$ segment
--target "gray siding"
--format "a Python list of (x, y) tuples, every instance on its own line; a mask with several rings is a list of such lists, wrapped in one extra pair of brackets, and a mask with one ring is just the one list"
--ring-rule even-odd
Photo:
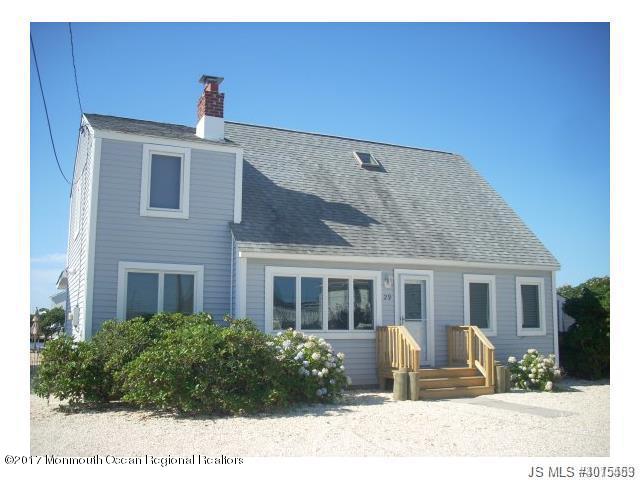
[[(464, 274), (488, 274), (496, 276), (497, 327), (498, 335), (490, 338), (496, 348), (496, 360), (506, 361), (509, 355), (521, 356), (528, 348), (536, 348), (546, 354), (554, 352), (551, 273), (543, 271), (513, 270), (494, 270), (471, 268), (451, 268), (408, 265), (359, 264), (332, 262), (299, 262), (249, 259), (247, 267), (247, 316), (255, 321), (259, 328), (264, 329), (265, 298), (264, 271), (266, 265), (356, 269), (381, 271), (384, 279), (385, 274), (393, 275), (394, 268), (434, 270), (435, 356), (437, 366), (447, 365), (447, 345), (446, 326), (451, 325), (464, 325)], [(547, 334), (543, 336), (518, 337), (516, 333), (516, 301), (515, 280), (516, 276), (544, 277), (545, 281), (545, 317), (547, 325)], [(335, 349), (345, 353), (347, 370), (355, 384), (373, 384), (377, 382), (376, 375), (375, 342), (371, 340), (329, 340)], [(395, 288), (387, 289), (383, 287), (382, 294), (391, 294), (391, 301), (383, 301), (383, 324), (395, 324)]]
[(375, 367), (376, 363), (376, 351), (375, 340), (371, 339), (348, 340), (338, 339), (333, 339), (328, 341), (336, 352), (343, 352), (345, 356), (344, 362), (346, 371), (351, 378), (354, 385), (376, 385), (378, 381)]
[(93, 300), (93, 334), (97, 331), (103, 322), (116, 316), (118, 261), (125, 261), (204, 265), (204, 310), (211, 313), (217, 319), (230, 312), (231, 240), (229, 222), (233, 221), (235, 164), (235, 156), (231, 154), (192, 149), (191, 154), (190, 196), (189, 219), (181, 219), (140, 216), (140, 198), (143, 143), (138, 143), (103, 139), (102, 144), (95, 252), (95, 270)]
[[(495, 275), (496, 281), (497, 327), (497, 336), (488, 337), (496, 348), (496, 359), (505, 362), (510, 355), (520, 356), (529, 348), (535, 348), (547, 354), (554, 352), (554, 345), (552, 306), (553, 306), (551, 273), (538, 271), (515, 271), (476, 269), (434, 269), (436, 365), (445, 365), (447, 361), (447, 339), (446, 326), (451, 325), (462, 325), (464, 321), (464, 291), (463, 274), (482, 274)], [(516, 293), (515, 282), (517, 276), (536, 277), (543, 277), (545, 289), (545, 304), (546, 336), (518, 337), (516, 327)]]
[[(78, 140), (78, 145), (70, 204), (69, 234), (67, 252), (68, 287), (67, 310), (67, 315), (72, 314), (77, 306), (79, 315), (79, 322), (77, 327), (73, 328), (71, 324), (67, 323), (67, 332), (72, 334), (79, 339), (84, 339), (86, 332), (91, 330), (85, 326), (87, 296), (86, 287), (88, 268), (89, 227), (90, 207), (90, 201), (94, 161), (92, 149), (94, 140), (87, 130), (82, 130)], [(76, 215), (80, 215), (78, 234), (74, 233), (74, 219)], [(75, 200), (79, 195), (79, 203), (75, 204)]]

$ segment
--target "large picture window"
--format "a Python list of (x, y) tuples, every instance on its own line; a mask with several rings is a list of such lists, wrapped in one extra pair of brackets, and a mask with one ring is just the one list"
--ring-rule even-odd
[(175, 218), (188, 218), (189, 214), (190, 155), (190, 149), (175, 147), (145, 144), (143, 148), (140, 214), (144, 216), (151, 216)]
[(546, 335), (545, 307), (544, 290), (544, 279), (540, 277), (516, 277), (516, 296), (517, 318), (517, 334), (521, 336)]
[(464, 277), (464, 319), (466, 325), (473, 325), (479, 327), (488, 336), (493, 336), (497, 335), (496, 303), (495, 284), (495, 276), (491, 275), (478, 275), (466, 274)]
[(336, 338), (363, 335), (367, 337), (374, 335), (374, 329), (380, 314), (381, 303), (379, 294), (380, 282), (380, 273), (369, 271), (280, 267), (265, 267), (265, 296), (268, 300), (265, 307), (266, 331), (276, 331), (289, 328), (309, 332), (321, 332), (324, 337), (336, 336)]
[(129, 319), (138, 316), (150, 315), (162, 311), (166, 312), (190, 314), (195, 312), (202, 311), (203, 287), (203, 267), (198, 265), (155, 264), (149, 263), (126, 262), (120, 262), (118, 280), (118, 318)]

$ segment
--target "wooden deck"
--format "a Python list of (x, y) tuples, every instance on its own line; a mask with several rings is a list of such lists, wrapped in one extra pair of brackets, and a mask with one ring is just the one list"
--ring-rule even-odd
[(448, 353), (449, 367), (441, 368), (424, 368), (419, 365), (420, 347), (404, 326), (387, 326), (377, 328), (377, 362), (380, 387), (385, 389), (388, 379), (393, 380), (394, 372), (408, 372), (410, 381), (409, 396), (413, 399), (433, 399), (478, 396), (495, 393), (495, 348), (478, 327), (472, 326), (456, 326), (448, 328)]

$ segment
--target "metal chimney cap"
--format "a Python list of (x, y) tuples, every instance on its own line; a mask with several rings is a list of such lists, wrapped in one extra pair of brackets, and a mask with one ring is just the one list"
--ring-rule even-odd
[(214, 83), (218, 85), (225, 79), (222, 77), (213, 76), (207, 75), (202, 75), (199, 81), (201, 83), (206, 85), (207, 84)]

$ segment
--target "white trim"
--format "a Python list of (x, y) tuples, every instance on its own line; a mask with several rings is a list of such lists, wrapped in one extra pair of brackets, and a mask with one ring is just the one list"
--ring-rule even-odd
[[(148, 144), (143, 144), (143, 150), (140, 201), (140, 215), (145, 216), (186, 219), (189, 218), (190, 176), (190, 167), (191, 149), (172, 146), (163, 146)], [(156, 208), (149, 206), (150, 196), (151, 163), (153, 154), (177, 156), (181, 158), (180, 179), (180, 194), (179, 209)]]
[(318, 261), (335, 262), (347, 262), (360, 263), (414, 265), (458, 267), (499, 269), (520, 270), (551, 271), (558, 270), (560, 266), (549, 266), (494, 263), (471, 262), (405, 257), (360, 256), (348, 255), (331, 255), (281, 253), (265, 252), (245, 251), (239, 250), (238, 257), (248, 258), (282, 260)]
[(91, 125), (85, 114), (82, 114), (81, 124), (87, 127), (92, 135), (95, 137), (96, 136), (96, 132), (94, 128)]
[[(546, 335), (546, 323), (545, 300), (546, 293), (544, 286), (544, 277), (516, 277), (516, 302), (517, 336), (542, 336)], [(522, 313), (522, 305), (521, 286), (523, 285), (536, 285), (539, 289), (538, 295), (539, 305), (539, 314), (540, 328), (526, 328), (522, 327), (523, 316)]]
[(559, 366), (560, 357), (559, 354), (559, 336), (558, 331), (559, 327), (558, 304), (557, 298), (556, 283), (556, 272), (552, 272), (551, 285), (552, 290), (553, 308), (552, 307), (554, 342), (554, 353), (556, 357), (556, 365)]
[(225, 130), (225, 123), (223, 118), (207, 115), (203, 115), (198, 121), (196, 127), (196, 136), (203, 139), (218, 141), (224, 140)]
[(112, 140), (145, 143), (161, 146), (171, 146), (219, 152), (228, 153), (234, 153), (243, 151), (242, 147), (221, 144), (196, 140), (192, 141), (175, 139), (166, 137), (157, 137), (146, 135), (132, 134), (98, 129), (94, 130), (96, 137)]
[(326, 340), (337, 339), (362, 340), (363, 339), (376, 339), (375, 327), (373, 331), (362, 331), (358, 330), (346, 331), (329, 330), (317, 331), (307, 330), (301, 331), (308, 335), (314, 335), (322, 338)]
[(126, 318), (126, 306), (127, 272), (133, 272), (155, 273), (159, 274), (158, 293), (158, 301), (157, 312), (162, 311), (164, 275), (166, 273), (181, 273), (194, 275), (194, 312), (201, 312), (203, 309), (203, 300), (204, 290), (203, 286), (204, 276), (204, 265), (171, 264), (121, 261), (118, 264), (117, 305), (117, 317), (122, 320)]
[(243, 179), (243, 151), (239, 151), (235, 153), (235, 161), (234, 198), (234, 223), (240, 223), (242, 220), (242, 201)]
[(237, 258), (236, 265), (236, 305), (235, 312), (236, 318), (246, 318), (246, 296), (247, 264), (247, 258)]
[[(302, 330), (307, 334), (314, 334), (326, 339), (369, 339), (375, 338), (375, 330), (377, 326), (382, 325), (382, 297), (381, 292), (382, 280), (380, 271), (298, 267), (265, 266), (264, 276), (265, 294), (264, 308), (265, 332), (272, 333), (277, 330), (273, 330), (273, 276), (287, 276), (296, 278), (296, 327), (300, 327), (300, 316), (301, 277), (314, 277), (323, 279), (323, 328), (319, 330)], [(349, 330), (344, 331), (328, 330), (328, 277), (335, 278), (345, 278), (349, 280)], [(354, 306), (353, 279), (366, 279), (373, 280), (374, 300), (374, 308), (373, 329), (365, 331), (353, 329), (353, 304)]]
[(497, 316), (496, 293), (496, 288), (495, 275), (464, 274), (464, 321), (465, 325), (470, 325), (470, 309), (469, 286), (470, 283), (484, 283), (489, 285), (489, 311), (490, 315), (489, 322), (489, 327), (485, 329), (481, 329), (486, 336), (497, 336), (497, 327), (498, 321)]
[[(88, 204), (89, 202), (88, 235), (87, 268), (86, 274), (85, 293), (85, 323), (84, 334), (85, 340), (93, 334), (92, 324), (93, 300), (95, 251), (98, 204), (101, 154), (102, 142), (100, 138), (93, 137), (92, 168), (91, 188), (89, 192)], [(90, 333), (87, 337), (87, 331)]]
[(435, 336), (435, 304), (434, 281), (434, 270), (394, 269), (395, 301), (395, 318), (394, 320), (396, 325), (400, 325), (401, 307), (401, 290), (400, 280), (402, 275), (419, 276), (428, 279), (427, 286), (428, 305), (427, 306), (427, 365), (435, 366), (435, 351), (436, 347)]

